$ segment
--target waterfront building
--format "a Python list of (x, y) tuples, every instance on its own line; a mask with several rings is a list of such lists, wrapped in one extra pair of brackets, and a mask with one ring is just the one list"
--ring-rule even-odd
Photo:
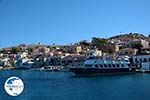
[(28, 53), (26, 52), (21, 52), (17, 54), (17, 57), (20, 58), (24, 58), (28, 56)]
[(0, 60), (1, 66), (6, 67), (11, 67), (10, 60), (10, 58), (6, 58), (8, 57), (4, 58)]
[(137, 54), (138, 50), (136, 49), (129, 48), (125, 48), (120, 50), (117, 52), (117, 55), (126, 55), (131, 57)]
[(145, 47), (147, 48), (142, 48), (141, 53), (146, 54), (150, 54), (150, 47)]
[(0, 58), (1, 58), (5, 55), (3, 53), (0, 53)]
[(150, 55), (135, 55), (137, 56), (133, 56), (132, 60), (132, 64), (136, 66), (136, 67), (141, 69), (142, 70), (150, 70)]
[(102, 50), (103, 51), (107, 53), (113, 53), (113, 54), (119, 51), (119, 45), (115, 44), (108, 44), (101, 48)]
[(12, 48), (3, 48), (2, 50), (4, 54), (12, 54)]
[(24, 58), (21, 58), (17, 59), (14, 63), (15, 69), (28, 69), (32, 68), (34, 63), (33, 59)]
[(46, 58), (42, 55), (44, 54), (37, 54), (39, 55), (35, 55), (33, 58), (34, 64), (33, 63), (33, 68), (40, 68), (45, 66), (44, 58)]
[(93, 50), (88, 50), (86, 54), (87, 57), (92, 56), (102, 56), (102, 51), (97, 49)]
[(76, 45), (73, 45), (69, 46), (64, 46), (64, 51), (68, 53), (80, 53), (82, 50), (82, 46)]
[(53, 66), (60, 66), (62, 61), (61, 57), (49, 57), (47, 61), (47, 64)]
[(82, 55), (71, 55), (64, 57), (62, 60), (61, 65), (71, 67), (75, 66), (78, 67), (83, 66), (84, 63), (86, 59), (86, 56)]

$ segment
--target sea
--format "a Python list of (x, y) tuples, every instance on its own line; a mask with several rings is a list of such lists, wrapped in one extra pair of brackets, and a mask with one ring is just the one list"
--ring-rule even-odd
[[(136, 73), (128, 74), (114, 75), (110, 75), (91, 77), (76, 77), (70, 72), (49, 72), (41, 71), (21, 70), (1, 70), (0, 73), (0, 100), (150, 100), (150, 73)], [(7, 94), (4, 88), (5, 81), (10, 77), (13, 77), (11, 76), (16, 76), (22, 79), (22, 80), (24, 84), (24, 91), (18, 96), (13, 97)]]

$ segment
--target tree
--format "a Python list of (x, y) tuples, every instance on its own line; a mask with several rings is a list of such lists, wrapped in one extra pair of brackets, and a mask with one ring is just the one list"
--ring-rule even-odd
[(15, 54), (16, 54), (21, 51), (20, 48), (14, 47), (12, 49), (12, 53)]
[(133, 48), (138, 49), (138, 52), (136, 53), (140, 54), (141, 52), (141, 50), (143, 46), (141, 43), (135, 43), (137, 44), (133, 44), (132, 47)]
[(90, 46), (88, 45), (90, 44), (86, 41), (80, 41), (79, 44), (84, 47)]
[(92, 43), (98, 47), (104, 46), (107, 42), (106, 39), (102, 38), (93, 37), (92, 39)]

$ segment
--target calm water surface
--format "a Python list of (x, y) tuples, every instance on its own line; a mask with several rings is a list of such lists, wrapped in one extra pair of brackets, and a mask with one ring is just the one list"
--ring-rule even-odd
[[(0, 100), (150, 100), (150, 73), (145, 74), (139, 73), (137, 74), (119, 75), (99, 76), (97, 77), (72, 77), (72, 73), (56, 72), (52, 72), (32, 71), (18, 71), (12, 70), (14, 71), (0, 71)], [(16, 76), (20, 77), (24, 81), (25, 87), (24, 91), (20, 96), (16, 97), (12, 97), (7, 94), (4, 89), (4, 84), (6, 79), (12, 76)]]

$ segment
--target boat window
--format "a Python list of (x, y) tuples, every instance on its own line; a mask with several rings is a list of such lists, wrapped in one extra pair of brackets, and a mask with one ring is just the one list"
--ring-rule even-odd
[(85, 64), (85, 67), (92, 67), (94, 65), (90, 64)]
[(111, 67), (111, 64), (107, 65), (110, 67)]
[(142, 59), (140, 57), (140, 62), (142, 62)]
[(149, 61), (150, 63), (150, 59), (149, 57)]
[(114, 67), (115, 67), (115, 64), (111, 65)]
[(136, 64), (138, 61), (136, 58), (135, 60)]
[(107, 64), (104, 64), (104, 67), (107, 67)]
[(68, 61), (68, 63), (72, 63), (72, 61)]
[(118, 67), (120, 67), (118, 63), (117, 66)]
[(121, 67), (124, 67), (124, 64), (121, 64)]
[(90, 60), (91, 59), (95, 59), (95, 57), (89, 57), (88, 59)]
[(100, 67), (103, 67), (103, 65), (100, 65)]
[(95, 67), (98, 68), (98, 65), (96, 63)]
[(26, 65), (24, 62), (22, 65)]
[(147, 62), (147, 60), (148, 59), (144, 58), (144, 62)]

